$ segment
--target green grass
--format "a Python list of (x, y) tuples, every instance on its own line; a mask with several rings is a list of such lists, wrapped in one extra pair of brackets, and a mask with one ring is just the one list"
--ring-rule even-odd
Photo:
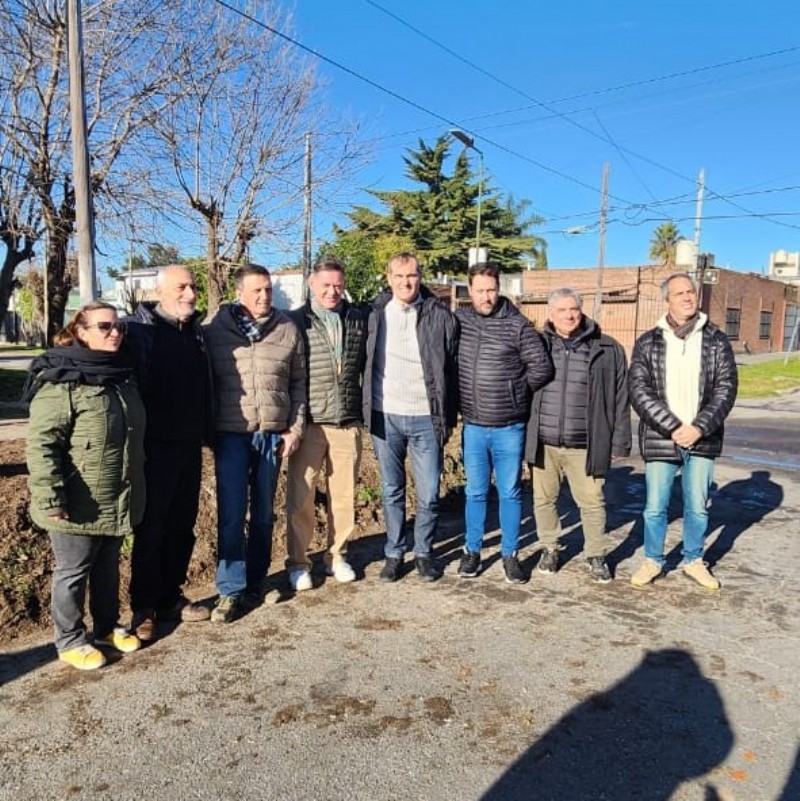
[(739, 367), (739, 397), (745, 399), (775, 396), (782, 392), (800, 387), (800, 359), (794, 354), (786, 365), (783, 358), (752, 365), (743, 365)]

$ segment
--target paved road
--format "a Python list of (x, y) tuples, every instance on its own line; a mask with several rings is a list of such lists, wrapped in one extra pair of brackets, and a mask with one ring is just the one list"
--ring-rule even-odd
[[(796, 801), (800, 796), (800, 684), (800, 549), (797, 536), (800, 496), (796, 473), (748, 468), (724, 457), (718, 464), (708, 556), (724, 586), (717, 595), (706, 595), (677, 571), (641, 592), (626, 583), (640, 556), (643, 475), (636, 459), (616, 469), (608, 487), (616, 581), (602, 588), (587, 581), (574, 514), (565, 507), (569, 563), (555, 578), (535, 575), (523, 588), (505, 585), (497, 558), (498, 537), (490, 537), (489, 566), (484, 574), (471, 582), (454, 577), (463, 524), (453, 520), (440, 532), (439, 553), (449, 562), (445, 579), (428, 586), (410, 576), (388, 588), (377, 581), (381, 541), (359, 541), (353, 552), (364, 579), (347, 586), (318, 579), (318, 589), (292, 598), (276, 585), (264, 606), (231, 625), (198, 624), (180, 627), (142, 652), (126, 656), (98, 673), (82, 674), (58, 663), (47, 639), (16, 644), (0, 661), (0, 799), (242, 799), (428, 799), (667, 801)], [(531, 567), (537, 543), (527, 514), (523, 554)], [(678, 544), (678, 526), (672, 525), (668, 545)]]

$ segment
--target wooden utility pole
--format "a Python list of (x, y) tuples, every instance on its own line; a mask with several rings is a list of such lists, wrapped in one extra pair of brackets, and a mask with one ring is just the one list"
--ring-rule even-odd
[(82, 26), (80, 0), (67, 0), (67, 28), (70, 102), (73, 166), (73, 179), (76, 209), (78, 270), (81, 306), (96, 298), (96, 277), (94, 255), (94, 229), (84, 94)]
[(311, 272), (312, 248), (312, 197), (311, 178), (312, 156), (311, 133), (306, 133), (305, 138), (305, 171), (304, 194), (304, 230), (303, 253), (303, 298), (305, 299), (308, 293), (307, 280)]
[(605, 248), (607, 213), (608, 185), (610, 168), (608, 162), (604, 162), (603, 168), (601, 194), (600, 229), (600, 236), (598, 258), (597, 283), (593, 315), (595, 322), (599, 325), (601, 321), (602, 300), (603, 292), (603, 276), (605, 256)]

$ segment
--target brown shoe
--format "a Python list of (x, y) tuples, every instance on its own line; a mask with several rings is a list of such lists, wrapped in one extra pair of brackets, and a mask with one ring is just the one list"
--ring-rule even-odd
[(200, 622), (210, 620), (211, 615), (211, 611), (208, 607), (201, 603), (187, 602), (182, 608), (180, 614), (180, 618), (182, 622)]
[(131, 630), (142, 643), (151, 642), (156, 639), (155, 624), (155, 617), (154, 610), (150, 609), (145, 609), (134, 612), (131, 625)]
[(210, 609), (202, 604), (190, 602), (186, 597), (180, 596), (173, 606), (166, 608), (157, 610), (157, 619), (161, 621), (176, 622), (197, 622), (209, 620), (211, 615)]

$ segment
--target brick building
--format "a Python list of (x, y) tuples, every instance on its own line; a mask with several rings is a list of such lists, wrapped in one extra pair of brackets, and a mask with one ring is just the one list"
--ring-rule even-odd
[[(706, 270), (701, 299), (701, 308), (717, 326), (727, 333), (736, 352), (778, 352), (788, 349), (792, 332), (798, 318), (798, 287), (760, 276), (719, 268)], [(661, 282), (676, 269), (653, 264), (630, 267), (610, 267), (603, 270), (599, 321), (603, 330), (621, 343), (629, 356), (638, 335), (653, 327), (665, 310), (660, 290)], [(584, 298), (584, 312), (596, 320), (595, 307), (598, 291), (598, 268), (583, 269), (554, 269), (522, 272), (521, 292), (516, 298), (521, 310), (540, 328), (546, 320), (548, 294), (553, 289), (567, 285), (580, 291)]]

